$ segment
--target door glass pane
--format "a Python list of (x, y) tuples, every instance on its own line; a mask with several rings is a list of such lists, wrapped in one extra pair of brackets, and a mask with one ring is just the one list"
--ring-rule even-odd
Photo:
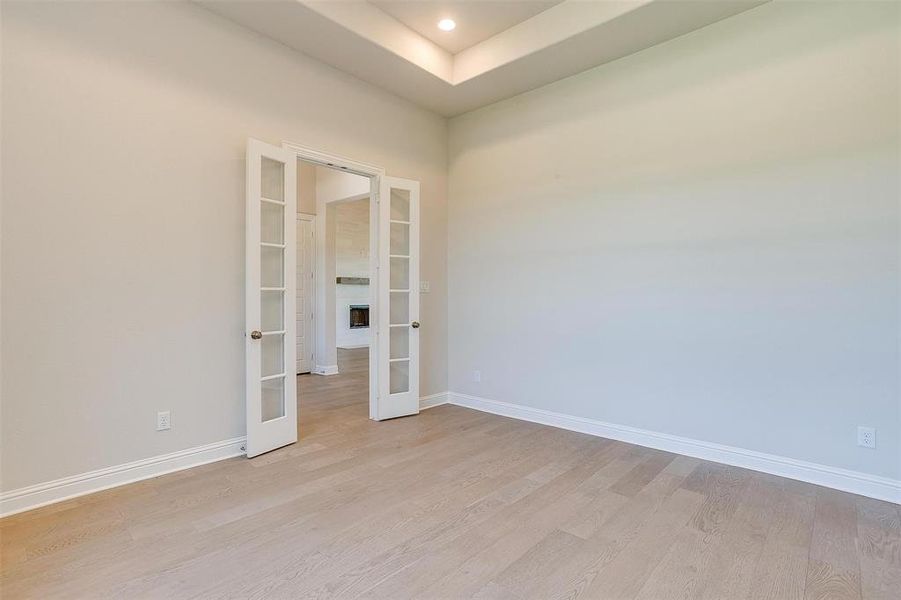
[(390, 254), (395, 255), (409, 255), (409, 232), (410, 226), (402, 223), (390, 223)]
[(399, 393), (409, 391), (409, 361), (403, 361), (390, 363), (389, 380), (390, 393)]
[(261, 202), (261, 242), (284, 244), (284, 206), (266, 202)]
[(284, 319), (283, 292), (279, 291), (261, 291), (261, 326), (263, 331), (279, 331), (284, 330)]
[(285, 416), (285, 385), (284, 378), (278, 378), (261, 382), (261, 419), (263, 422), (278, 418)]
[(267, 157), (262, 157), (261, 170), (261, 197), (284, 202), (284, 172), (285, 164)]
[(285, 372), (284, 365), (284, 345), (283, 334), (264, 335), (261, 340), (261, 375), (264, 377), (275, 375)]
[(284, 268), (284, 249), (280, 248), (266, 247), (261, 247), (261, 287), (284, 287), (284, 281), (283, 274)]
[(390, 258), (390, 289), (409, 289), (409, 259), (405, 258)]
[(409, 358), (409, 328), (391, 328), (390, 337), (390, 359), (405, 358)]
[(391, 207), (390, 205), (391, 220), (410, 221), (410, 190), (391, 188)]
[(409, 292), (402, 292), (400, 293), (390, 293), (389, 319), (391, 324), (410, 324), (409, 311)]

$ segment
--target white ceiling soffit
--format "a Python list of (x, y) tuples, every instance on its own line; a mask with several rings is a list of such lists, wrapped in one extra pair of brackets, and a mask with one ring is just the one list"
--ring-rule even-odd
[(771, 0), (568, 0), (554, 4), (528, 18), (454, 54), (411, 29), (374, 4), (360, 0), (194, 0), (210, 10), (328, 64), (445, 116), (454, 116), (515, 95), (639, 51), (765, 3)]
[[(563, 1), (559, 0), (368, 0), (374, 5), (450, 53), (455, 54), (489, 38)], [(441, 19), (451, 18), (460, 26), (451, 32), (443, 31), (435, 26)]]

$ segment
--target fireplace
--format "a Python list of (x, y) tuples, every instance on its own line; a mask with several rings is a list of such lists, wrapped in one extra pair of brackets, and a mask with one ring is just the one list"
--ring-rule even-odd
[(369, 305), (349, 305), (349, 328), (352, 329), (369, 328)]

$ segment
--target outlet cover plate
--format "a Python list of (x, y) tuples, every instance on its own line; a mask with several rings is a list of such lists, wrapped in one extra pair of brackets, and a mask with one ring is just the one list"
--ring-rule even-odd
[(161, 411), (157, 413), (157, 431), (162, 431), (171, 429), (170, 411)]
[(876, 431), (874, 427), (858, 426), (858, 445), (862, 447), (871, 448), (876, 448)]

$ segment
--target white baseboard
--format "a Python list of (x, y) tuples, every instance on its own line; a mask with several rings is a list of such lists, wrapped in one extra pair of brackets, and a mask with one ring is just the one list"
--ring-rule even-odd
[(442, 392), (426, 396), (420, 398), (420, 409), (421, 411), (448, 403), (448, 392)]
[[(452, 392), (442, 392), (420, 398), (420, 411), (448, 403), (481, 411), (634, 444), (785, 477), (895, 503), (901, 503), (901, 481), (849, 470), (738, 448), (645, 430)], [(0, 517), (6, 516), (95, 492), (244, 454), (244, 436), (128, 463), (0, 493)]]
[[(14, 490), (0, 494), (0, 518), (88, 494), (228, 458), (245, 455), (244, 446), (245, 436), (180, 451), (59, 479)], [(447, 403), (448, 395), (446, 391), (420, 398), (420, 411)]]
[(901, 503), (901, 481), (854, 471), (738, 448), (584, 418), (452, 392), (447, 392), (449, 403), (481, 411), (657, 449), (701, 459), (749, 469), (823, 486), (895, 503)]
[(0, 517), (6, 516), (95, 492), (189, 468), (245, 454), (244, 448), (245, 436), (213, 443), (184, 450), (63, 478), (14, 490), (0, 494)]
[(338, 369), (338, 365), (329, 365), (325, 366), (321, 365), (315, 365), (313, 370), (313, 374), (322, 375), (336, 375), (339, 373)]

